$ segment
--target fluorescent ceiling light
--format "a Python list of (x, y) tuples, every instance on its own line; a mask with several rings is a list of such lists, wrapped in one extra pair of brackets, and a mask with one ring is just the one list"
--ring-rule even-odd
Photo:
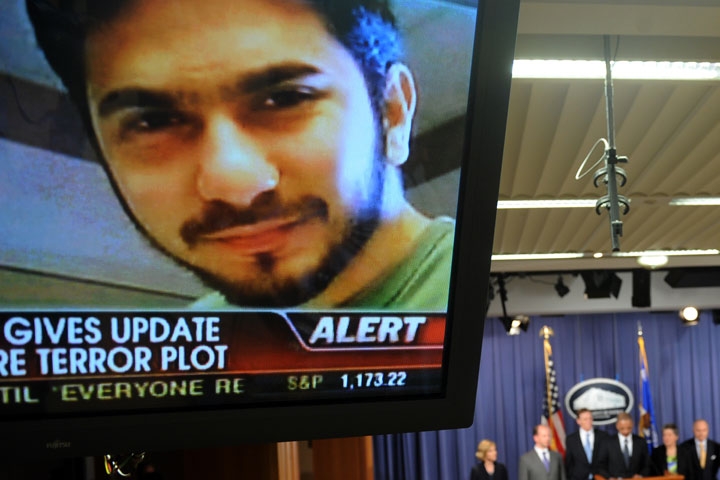
[[(716, 249), (690, 249), (686, 250), (650, 250), (646, 251), (614, 252), (610, 255), (613, 257), (620, 257), (627, 258), (642, 257), (681, 256), (716, 255), (720, 254), (720, 250)], [(533, 254), (496, 254), (491, 257), (492, 261), (517, 261), (540, 260), (559, 260), (583, 258), (590, 256), (583, 253), (537, 253)], [(602, 253), (598, 252), (592, 255), (597, 258), (603, 257)]]
[(720, 197), (688, 197), (686, 198), (675, 198), (670, 200), (669, 205), (674, 206), (720, 206)]
[(517, 260), (550, 260), (567, 259), (580, 258), (584, 257), (584, 253), (546, 253), (544, 254), (502, 254), (492, 255), (491, 259), (494, 261)]
[(645, 267), (652, 268), (657, 268), (663, 266), (667, 264), (669, 260), (668, 256), (664, 255), (652, 254), (654, 255), (645, 255), (637, 257), (637, 263)]
[[(525, 200), (498, 200), (497, 205), (497, 209), (552, 209), (575, 208), (595, 208), (597, 203), (597, 199), (541, 199), (539, 200), (527, 199)], [(673, 206), (720, 206), (720, 197), (687, 197), (685, 198), (673, 198), (668, 201), (668, 205)]]
[[(720, 80), (720, 63), (700, 62), (665, 62), (643, 61), (617, 61), (612, 63), (612, 79), (702, 80)], [(513, 65), (513, 78), (547, 78), (570, 79), (604, 79), (606, 75), (606, 66), (604, 61), (600, 60), (531, 60), (515, 59)]]
[(710, 255), (716, 255), (720, 254), (720, 250), (716, 249), (689, 249), (687, 250), (654, 250), (642, 251), (620, 252), (614, 252), (612, 255), (616, 257), (630, 257), (655, 256), (687, 256)]
[(556, 200), (499, 200), (497, 206), (498, 209), (532, 209), (555, 208), (578, 208), (595, 207), (598, 199), (558, 199)]

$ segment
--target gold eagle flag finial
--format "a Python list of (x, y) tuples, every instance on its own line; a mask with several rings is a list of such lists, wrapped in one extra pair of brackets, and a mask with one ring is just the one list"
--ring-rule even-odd
[(542, 327), (540, 331), (539, 336), (545, 339), (545, 340), (549, 340), (550, 337), (554, 335), (554, 333), (553, 329), (546, 325)]

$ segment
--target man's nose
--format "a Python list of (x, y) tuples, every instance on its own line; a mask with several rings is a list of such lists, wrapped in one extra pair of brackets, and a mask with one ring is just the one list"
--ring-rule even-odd
[(266, 153), (258, 141), (231, 118), (223, 115), (218, 115), (209, 120), (203, 133), (203, 147), (200, 152), (199, 167), (197, 178), (197, 188), (201, 197), (208, 201), (219, 200), (238, 206), (247, 206), (261, 193), (274, 189), (279, 181), (279, 173), (276, 167), (266, 159)]

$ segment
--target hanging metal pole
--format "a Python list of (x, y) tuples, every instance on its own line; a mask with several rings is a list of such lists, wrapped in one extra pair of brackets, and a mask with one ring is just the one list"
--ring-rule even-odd
[(600, 214), (600, 208), (606, 208), (609, 212), (611, 232), (612, 251), (620, 251), (619, 239), (623, 232), (623, 225), (620, 219), (620, 202), (625, 206), (624, 214), (629, 210), (629, 199), (618, 194), (618, 187), (617, 176), (622, 177), (623, 185), (627, 177), (624, 170), (616, 166), (618, 162), (627, 162), (627, 157), (618, 157), (615, 142), (612, 71), (609, 35), (604, 35), (604, 51), (606, 70), (605, 87), (608, 140), (608, 148), (605, 154), (605, 167), (600, 169), (595, 175), (595, 183), (597, 187), (598, 179), (602, 178), (607, 187), (608, 194), (597, 200), (596, 209)]
[(617, 182), (616, 174), (617, 154), (615, 143), (614, 121), (613, 98), (613, 87), (612, 80), (609, 35), (604, 35), (604, 42), (606, 73), (605, 87), (606, 97), (606, 106), (608, 137), (609, 147), (606, 158), (607, 170), (606, 176), (609, 200), (609, 209), (611, 232), (612, 251), (620, 251), (619, 241), (619, 237), (622, 236), (622, 222), (620, 218), (618, 199)]

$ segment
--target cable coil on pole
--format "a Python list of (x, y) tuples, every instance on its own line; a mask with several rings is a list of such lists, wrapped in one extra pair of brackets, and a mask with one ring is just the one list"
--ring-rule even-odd
[(610, 48), (610, 40), (608, 35), (604, 35), (604, 52), (606, 68), (605, 89), (608, 140), (600, 139), (595, 144), (583, 162), (574, 178), (579, 179), (586, 175), (581, 173), (590, 155), (597, 145), (601, 142), (605, 144), (605, 151), (603, 156), (596, 164), (604, 159), (606, 165), (595, 172), (594, 177), (594, 187), (599, 187), (601, 182), (607, 186), (607, 194), (601, 197), (596, 203), (596, 213), (600, 215), (602, 209), (608, 210), (611, 230), (612, 251), (620, 251), (619, 238), (623, 233), (623, 224), (620, 218), (620, 205), (623, 205), (623, 214), (627, 214), (630, 208), (630, 200), (625, 196), (618, 194), (618, 182), (620, 187), (624, 186), (627, 181), (627, 173), (616, 164), (620, 163), (627, 163), (629, 159), (625, 156), (618, 156), (615, 144), (613, 97), (612, 70)]

